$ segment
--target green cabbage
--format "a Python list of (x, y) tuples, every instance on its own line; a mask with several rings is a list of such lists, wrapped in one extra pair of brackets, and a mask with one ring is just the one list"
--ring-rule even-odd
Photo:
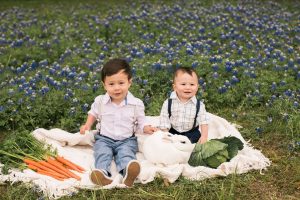
[(207, 166), (212, 168), (216, 168), (221, 164), (224, 162), (230, 161), (238, 152), (239, 150), (243, 149), (243, 144), (241, 140), (235, 137), (231, 136), (220, 139), (213, 139), (206, 142), (207, 143), (201, 144), (197, 143), (195, 146), (188, 162), (191, 166)]

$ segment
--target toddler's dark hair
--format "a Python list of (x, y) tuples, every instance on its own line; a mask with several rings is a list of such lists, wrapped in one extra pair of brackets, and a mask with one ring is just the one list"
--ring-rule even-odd
[(132, 71), (130, 66), (127, 61), (123, 59), (115, 58), (110, 60), (106, 63), (104, 65), (101, 71), (101, 78), (102, 82), (104, 82), (106, 77), (108, 76), (112, 76), (112, 75), (116, 74), (122, 70), (124, 70), (124, 74), (125, 72), (128, 76), (128, 80), (130, 80), (132, 77)]
[(193, 68), (189, 67), (179, 67), (175, 70), (173, 78), (173, 83), (175, 79), (178, 74), (178, 72), (188, 73), (188, 74), (192, 76), (193, 73), (195, 73), (197, 78), (198, 78), (198, 76), (196, 72)]

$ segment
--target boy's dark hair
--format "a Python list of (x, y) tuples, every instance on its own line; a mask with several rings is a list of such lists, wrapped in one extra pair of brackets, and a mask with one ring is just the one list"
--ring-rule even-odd
[(125, 72), (128, 76), (128, 80), (130, 80), (132, 77), (132, 73), (131, 68), (127, 61), (123, 59), (115, 58), (110, 60), (106, 63), (104, 65), (101, 71), (101, 78), (102, 82), (104, 82), (106, 77), (109, 76), (111, 76), (118, 73), (119, 71), (124, 70), (124, 74)]
[(179, 71), (180, 72), (187, 73), (192, 76), (193, 73), (195, 73), (197, 78), (198, 78), (198, 76), (196, 72), (193, 68), (187, 67), (179, 67), (175, 70), (173, 78), (173, 82), (174, 82), (176, 77)]

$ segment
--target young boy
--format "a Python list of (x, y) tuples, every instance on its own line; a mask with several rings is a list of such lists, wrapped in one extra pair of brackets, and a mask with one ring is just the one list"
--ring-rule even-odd
[[(168, 131), (173, 134), (177, 134), (184, 135), (188, 137), (192, 143), (204, 143), (207, 141), (208, 133), (208, 117), (206, 113), (205, 106), (202, 102), (196, 99), (196, 94), (198, 90), (198, 78), (196, 72), (191, 68), (185, 67), (181, 67), (175, 70), (173, 81), (173, 90), (174, 90), (171, 94), (169, 99), (165, 100), (162, 107), (160, 117), (160, 123), (159, 128), (164, 131)], [(200, 125), (201, 133), (199, 127)]]
[(96, 170), (91, 171), (90, 178), (93, 183), (103, 186), (110, 184), (113, 181), (111, 177), (110, 168), (112, 160), (114, 157), (117, 169), (122, 176), (123, 174), (123, 182), (126, 186), (131, 187), (140, 172), (140, 165), (136, 158), (136, 153), (138, 149), (137, 139), (135, 135), (135, 128), (146, 133), (152, 133), (155, 129), (150, 126), (145, 126), (145, 121), (144, 104), (140, 99), (136, 98), (128, 91), (132, 82), (132, 72), (128, 63), (122, 59), (112, 59), (105, 64), (101, 72), (101, 77), (103, 85), (106, 91), (106, 95), (101, 95), (96, 97), (94, 102), (91, 107), (85, 124), (81, 126), (80, 133), (84, 134), (86, 130), (90, 130), (93, 124), (98, 120), (99, 133), (95, 137), (94, 151), (95, 165)]

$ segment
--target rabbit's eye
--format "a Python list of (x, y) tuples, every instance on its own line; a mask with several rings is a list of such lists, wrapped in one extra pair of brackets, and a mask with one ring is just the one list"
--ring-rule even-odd
[(181, 141), (181, 143), (185, 144), (186, 142), (185, 141)]
[(168, 137), (172, 137), (173, 136), (169, 134)]

